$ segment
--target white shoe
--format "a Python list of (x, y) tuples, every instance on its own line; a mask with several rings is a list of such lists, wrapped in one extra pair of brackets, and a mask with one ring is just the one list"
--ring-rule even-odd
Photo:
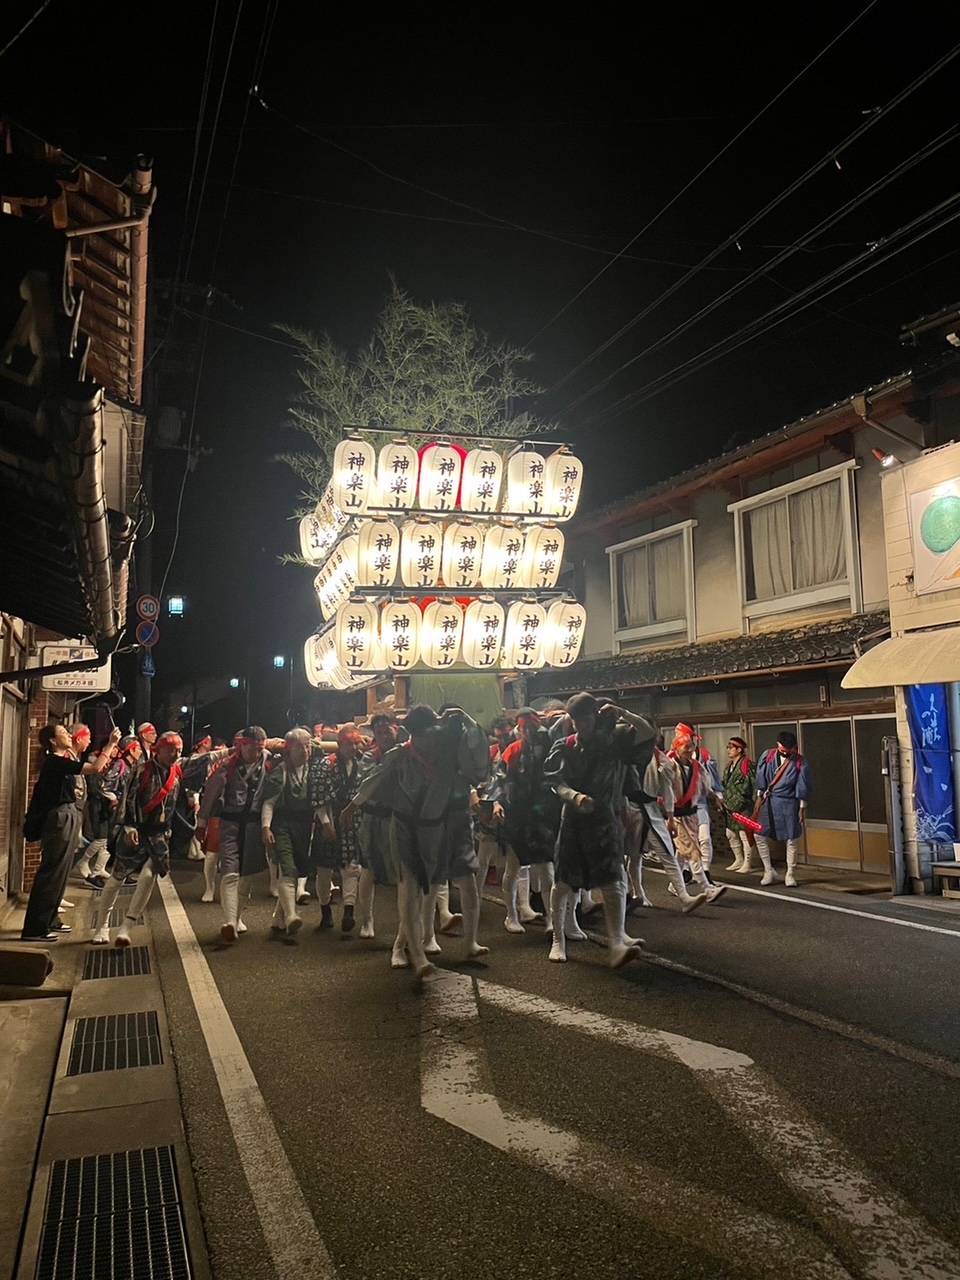
[(468, 947), (467, 955), (471, 960), (489, 954), (489, 947), (476, 943)]
[(575, 916), (571, 913), (568, 917), (564, 927), (564, 935), (566, 940), (571, 941), (585, 941), (589, 940), (588, 936), (580, 927), (576, 920)]
[(406, 946), (402, 943), (395, 943), (391, 955), (391, 968), (396, 969), (408, 969), (410, 963), (407, 955)]
[(627, 945), (620, 944), (610, 949), (609, 960), (609, 968), (618, 969), (623, 967), (640, 956), (640, 947), (635, 945)]
[(237, 931), (238, 935), (244, 934), (248, 931), (246, 926), (244, 922), (240, 919), (237, 923)]
[(60, 910), (70, 909), (74, 908), (75, 904), (65, 899), (62, 899), (59, 905)]
[(742, 859), (737, 859), (724, 869), (728, 872), (739, 872), (742, 867)]
[(561, 963), (565, 963), (567, 958), (564, 946), (555, 939), (550, 949), (548, 958), (550, 962)]
[(691, 913), (707, 902), (708, 898), (706, 894), (699, 894), (695, 896), (687, 894), (685, 898), (681, 900), (682, 913), (687, 914)]
[(110, 942), (110, 931), (108, 926), (105, 925), (96, 930), (90, 942), (94, 945), (108, 945)]
[(205, 890), (200, 901), (203, 903), (213, 903), (215, 900), (215, 895), (213, 890)]
[(765, 871), (760, 883), (763, 886), (767, 886), (779, 882), (779, 878), (773, 870)]
[(374, 926), (372, 920), (368, 920), (361, 924), (359, 932), (360, 938), (364, 938), (371, 939), (375, 937)]
[(125, 923), (120, 929), (116, 937), (115, 942), (116, 947), (121, 948), (126, 948), (131, 946), (131, 940)]
[(707, 901), (712, 903), (722, 896), (727, 890), (727, 885), (715, 884), (708, 889), (706, 895)]
[(424, 953), (427, 955), (435, 955), (442, 954), (442, 950), (435, 938), (424, 944)]
[(525, 928), (517, 918), (512, 918), (508, 916), (504, 921), (504, 928), (508, 933), (517, 934), (521, 934), (525, 933)]
[(530, 907), (521, 905), (518, 909), (518, 918), (523, 923), (532, 923), (542, 919), (541, 915)]
[(791, 869), (786, 872), (784, 881), (785, 887), (797, 887), (797, 881), (795, 877), (794, 871)]

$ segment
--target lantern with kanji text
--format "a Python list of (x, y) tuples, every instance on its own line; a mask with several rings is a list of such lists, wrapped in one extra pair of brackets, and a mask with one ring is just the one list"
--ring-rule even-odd
[(393, 586), (400, 557), (400, 531), (391, 519), (371, 518), (362, 522), (358, 538), (358, 572), (357, 581), (359, 586)]
[(416, 451), (405, 439), (398, 439), (383, 446), (379, 453), (377, 471), (377, 500), (375, 505), (400, 511), (410, 511), (415, 504), (419, 469), (419, 459)]
[(466, 512), (488, 513), (497, 511), (504, 470), (503, 458), (490, 448), (477, 448), (469, 451), (464, 461), (461, 484), (461, 509)]
[(471, 588), (480, 584), (484, 535), (483, 527), (470, 521), (454, 521), (447, 525), (444, 534), (442, 560), (442, 578), (445, 587)]
[(578, 658), (583, 641), (586, 624), (586, 611), (582, 605), (574, 601), (558, 600), (551, 604), (547, 612), (544, 646), (545, 661), (551, 666), (562, 667), (571, 666)]
[(544, 512), (545, 484), (545, 462), (543, 457), (538, 451), (522, 449), (514, 453), (509, 460), (507, 470), (507, 506), (511, 515), (537, 515)]
[(544, 512), (553, 518), (564, 521), (572, 517), (576, 510), (579, 500), (583, 477), (583, 466), (579, 458), (575, 457), (566, 447), (562, 447), (545, 459), (545, 489)]
[(421, 610), (410, 601), (390, 601), (382, 606), (380, 620), (380, 631), (381, 651), (385, 667), (396, 672), (404, 672), (419, 661), (422, 618)]
[(423, 511), (444, 512), (455, 510), (459, 498), (463, 456), (466, 451), (446, 441), (442, 440), (425, 446), (421, 451), (418, 490), (419, 505)]
[(503, 607), (490, 596), (481, 596), (470, 603), (465, 610), (462, 649), (463, 660), (468, 666), (480, 669), (489, 669), (498, 666), (502, 647), (505, 616)]
[(546, 616), (543, 606), (531, 599), (522, 599), (511, 604), (506, 617), (503, 663), (506, 668), (533, 669), (542, 666), (544, 661), (543, 646)]
[(335, 630), (336, 658), (348, 673), (375, 670), (379, 664), (378, 612), (375, 605), (363, 599), (350, 599), (338, 609)]
[(521, 585), (526, 588), (549, 589), (555, 587), (560, 571), (564, 549), (564, 535), (555, 524), (529, 525), (525, 531), (525, 541), (521, 573)]
[(348, 517), (362, 513), (370, 502), (376, 502), (376, 456), (372, 444), (358, 436), (352, 434), (340, 442), (335, 450), (332, 472), (332, 498), (337, 507)]
[(443, 543), (443, 528), (440, 523), (425, 519), (415, 519), (404, 522), (401, 534), (401, 576), (404, 586), (413, 589), (431, 588), (436, 586), (440, 578)]
[(454, 665), (459, 656), (463, 624), (463, 611), (457, 601), (443, 600), (434, 600), (424, 609), (421, 637), (421, 657), (426, 665), (435, 669), (445, 669)]
[(514, 524), (498, 524), (488, 528), (485, 537), (481, 573), (481, 582), (484, 588), (504, 590), (520, 587), (524, 545), (524, 533)]

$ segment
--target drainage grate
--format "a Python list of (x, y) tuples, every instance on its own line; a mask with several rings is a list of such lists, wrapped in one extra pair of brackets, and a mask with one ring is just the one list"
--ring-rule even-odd
[(103, 1071), (160, 1065), (163, 1061), (156, 1011), (136, 1012), (78, 1019), (75, 1025), (67, 1075), (72, 1076)]
[(35, 1280), (187, 1280), (192, 1276), (174, 1150), (170, 1145), (95, 1156), (86, 1156), (55, 1162), (52, 1166)]
[(130, 976), (142, 976), (151, 972), (149, 952), (148, 947), (138, 947), (103, 949), (90, 949), (87, 953), (83, 973), (84, 980)]
[[(110, 928), (118, 928), (126, 921), (127, 911), (127, 904), (121, 900), (117, 902), (111, 910), (108, 916), (107, 923)], [(144, 922), (142, 914), (136, 918), (136, 924), (140, 925)], [(132, 921), (127, 921), (128, 924), (132, 924)]]

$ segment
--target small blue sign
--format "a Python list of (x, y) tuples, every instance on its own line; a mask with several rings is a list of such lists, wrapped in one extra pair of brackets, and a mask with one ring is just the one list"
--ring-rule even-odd
[(140, 671), (142, 675), (148, 678), (153, 678), (156, 674), (156, 668), (152, 652), (149, 650), (143, 650), (141, 654), (140, 667)]

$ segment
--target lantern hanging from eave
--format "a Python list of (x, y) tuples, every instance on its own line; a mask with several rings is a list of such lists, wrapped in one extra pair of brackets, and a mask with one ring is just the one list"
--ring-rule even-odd
[(321, 636), (311, 635), (305, 642), (303, 651), (304, 661), (304, 670), (308, 683), (315, 688), (332, 688), (332, 681), (322, 665), (323, 651)]
[(357, 582), (360, 587), (377, 586), (393, 586), (400, 557), (400, 533), (396, 524), (390, 519), (367, 519), (362, 522), (358, 537), (358, 565)]
[(383, 666), (397, 672), (405, 671), (419, 661), (420, 651), (422, 616), (420, 609), (409, 601), (391, 601), (382, 606), (380, 620), (380, 637)]
[(537, 601), (525, 599), (512, 603), (507, 613), (503, 654), (503, 666), (508, 668), (531, 669), (541, 667), (544, 661), (543, 645), (546, 620), (546, 611)]
[(465, 450), (446, 441), (426, 445), (420, 452), (420, 461), (418, 492), (419, 505), (422, 510), (438, 512), (454, 510), (459, 499), (462, 463)]
[(378, 613), (374, 604), (362, 599), (351, 599), (338, 609), (335, 630), (335, 638), (337, 658), (341, 666), (349, 673), (375, 670), (378, 653)]
[(463, 660), (471, 667), (485, 669), (496, 667), (499, 662), (503, 639), (505, 616), (503, 607), (490, 596), (481, 596), (470, 603), (465, 610), (462, 649)]
[(564, 535), (555, 524), (529, 525), (525, 532), (525, 541), (521, 573), (521, 585), (526, 588), (549, 589), (555, 587), (560, 571), (564, 549)]
[(404, 522), (401, 534), (401, 576), (404, 586), (413, 589), (434, 588), (440, 577), (443, 542), (443, 528), (440, 523), (424, 519), (415, 519)]
[(516, 525), (504, 524), (495, 524), (487, 530), (485, 537), (481, 573), (481, 584), (488, 589), (513, 589), (520, 586), (524, 545), (524, 533)]
[(567, 449), (562, 447), (548, 457), (545, 466), (545, 489), (544, 510), (550, 517), (564, 521), (572, 517), (577, 509), (583, 480), (583, 463)]
[(443, 539), (442, 568), (442, 577), (444, 585), (449, 588), (471, 588), (480, 584), (484, 533), (482, 526), (470, 521), (454, 521), (446, 526)]
[(424, 663), (433, 669), (444, 669), (455, 665), (459, 655), (463, 625), (463, 610), (455, 601), (435, 600), (424, 609), (421, 636), (421, 656)]
[(463, 465), (460, 506), (463, 511), (487, 513), (496, 511), (503, 479), (504, 465), (502, 457), (492, 449), (476, 448), (468, 452)]
[(364, 512), (368, 504), (376, 501), (376, 460), (373, 445), (358, 436), (349, 436), (338, 444), (334, 454), (332, 484), (332, 499), (345, 515), (351, 516)]
[(413, 508), (417, 495), (419, 460), (416, 450), (404, 439), (398, 439), (383, 446), (379, 452), (377, 472), (377, 506), (400, 511), (407, 511)]
[(510, 457), (507, 469), (507, 507), (511, 515), (537, 515), (544, 512), (545, 482), (545, 460), (539, 452), (532, 450), (520, 450)]
[(332, 618), (341, 604), (345, 602), (357, 585), (358, 536), (352, 533), (340, 543), (333, 551), (315, 579), (315, 587), (324, 619)]
[(586, 609), (580, 604), (573, 601), (558, 600), (551, 604), (547, 612), (544, 649), (545, 660), (549, 665), (559, 667), (570, 667), (578, 658), (584, 637), (586, 622)]

